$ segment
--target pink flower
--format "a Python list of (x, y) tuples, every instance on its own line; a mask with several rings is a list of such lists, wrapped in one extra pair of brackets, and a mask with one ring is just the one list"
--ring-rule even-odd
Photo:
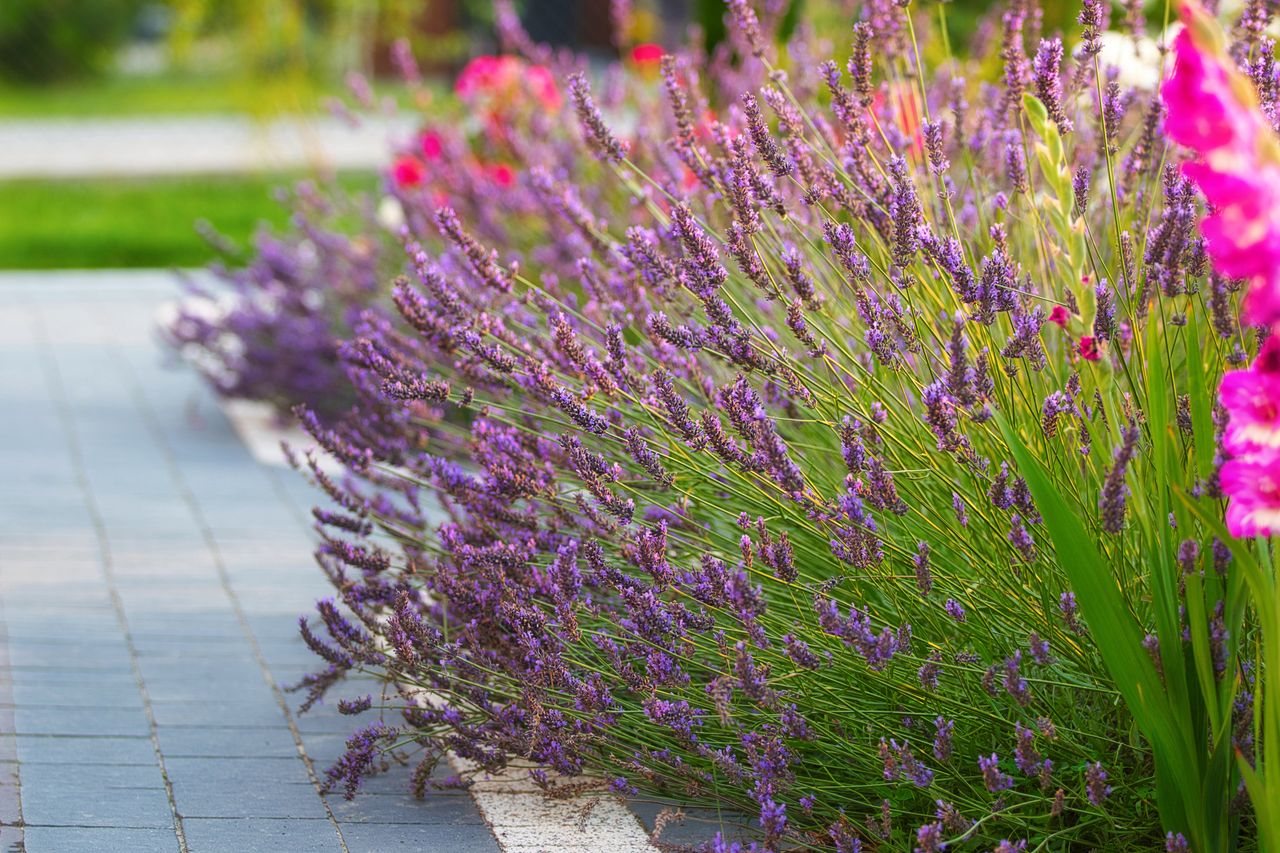
[[(1218, 273), (1250, 281), (1242, 312), (1245, 322), (1266, 325), (1280, 324), (1280, 162), (1275, 139), (1262, 114), (1250, 84), (1223, 52), (1215, 21), (1191, 0), (1181, 6), (1186, 28), (1175, 38), (1175, 69), (1161, 91), (1169, 112), (1165, 129), (1171, 138), (1199, 153), (1200, 161), (1184, 164), (1183, 173), (1200, 188), (1214, 211), (1200, 223), (1207, 253)], [(1229, 417), (1223, 436), (1223, 449), (1234, 456), (1220, 468), (1219, 483), (1229, 500), (1226, 515), (1227, 528), (1234, 537), (1280, 534), (1280, 349), (1273, 336), (1267, 340), (1254, 366), (1226, 373), (1219, 387), (1219, 398)]]
[(525, 71), (525, 83), (544, 109), (553, 112), (558, 111), (562, 103), (562, 97), (551, 72), (543, 66), (532, 65), (527, 67)]
[(1161, 94), (1169, 110), (1164, 129), (1175, 142), (1203, 153), (1224, 148), (1246, 148), (1254, 146), (1259, 135), (1264, 129), (1260, 117), (1250, 105), (1241, 101), (1222, 59), (1203, 51), (1195, 41), (1190, 26), (1180, 32), (1174, 42), (1174, 71), (1162, 87)]
[(873, 97), (873, 101), (869, 108), (874, 122), (881, 117), (891, 117), (897, 128), (910, 142), (912, 152), (918, 156), (923, 155), (924, 149), (920, 100), (916, 86), (903, 83), (890, 84), (887, 97), (878, 90)]
[(1229, 414), (1229, 422), (1223, 434), (1223, 444), (1226, 450), (1235, 455), (1280, 451), (1280, 375), (1258, 370), (1256, 365), (1248, 369), (1231, 371), (1225, 374), (1219, 388), (1220, 401)]
[(396, 185), (402, 188), (410, 188), (419, 186), (425, 181), (426, 173), (424, 164), (418, 159), (411, 155), (402, 155), (393, 163), (391, 175)]
[(1222, 490), (1231, 496), (1225, 517), (1228, 530), (1235, 537), (1267, 536), (1280, 532), (1280, 454), (1268, 453), (1234, 459), (1223, 464), (1219, 474)]
[(644, 43), (634, 46), (631, 52), (631, 58), (633, 63), (641, 67), (656, 67), (660, 62), (665, 51), (661, 45), (650, 43)]
[(1098, 361), (1100, 358), (1100, 353), (1098, 349), (1096, 339), (1092, 336), (1082, 336), (1079, 341), (1078, 347), (1078, 351), (1082, 358), (1088, 361)]
[(441, 159), (443, 152), (443, 140), (440, 134), (434, 130), (427, 130), (422, 133), (420, 140), (420, 145), (423, 157), (428, 162), (435, 162)]
[(1048, 318), (1049, 322), (1053, 323), (1065, 329), (1071, 316), (1065, 306), (1058, 305), (1053, 308)]
[(1171, 138), (1199, 153), (1201, 160), (1183, 165), (1183, 173), (1198, 186), (1215, 211), (1200, 224), (1209, 257), (1218, 273), (1250, 281), (1243, 308), (1245, 322), (1270, 326), (1280, 322), (1280, 165), (1274, 135), (1258, 106), (1251, 84), (1222, 51), (1213, 33), (1216, 23), (1196, 4), (1186, 1), (1181, 9), (1187, 26), (1174, 40), (1174, 71), (1161, 90), (1169, 113), (1165, 129)]
[(1259, 164), (1248, 164), (1238, 173), (1222, 173), (1204, 163), (1186, 163), (1182, 172), (1194, 182), (1217, 209), (1202, 221), (1201, 228), (1216, 269), (1224, 275), (1235, 278), (1251, 278), (1269, 273), (1280, 254), (1280, 169), (1268, 168)]
[(469, 100), (476, 95), (494, 87), (500, 75), (501, 60), (497, 57), (491, 56), (477, 56), (470, 60), (459, 75), (455, 84), (455, 93), (465, 100)]
[(515, 172), (509, 165), (501, 163), (496, 163), (484, 166), (484, 173), (491, 181), (500, 187), (505, 188), (509, 188), (513, 186), (515, 182)]
[(530, 97), (546, 110), (555, 111), (561, 107), (562, 99), (553, 75), (547, 68), (529, 64), (516, 56), (475, 56), (461, 71), (455, 85), (455, 94), (472, 105), (481, 101), (492, 110), (501, 110), (516, 107)]

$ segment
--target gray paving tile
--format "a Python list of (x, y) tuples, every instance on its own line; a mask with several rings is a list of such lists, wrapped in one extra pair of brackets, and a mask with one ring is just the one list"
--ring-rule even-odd
[(232, 688), (239, 683), (254, 684), (263, 683), (263, 675), (260, 667), (256, 662), (212, 659), (196, 659), (181, 661), (157, 658), (140, 658), (138, 664), (147, 687), (157, 689), (163, 685), (178, 685), (193, 682), (208, 682), (225, 684)]
[(305, 851), (309, 853), (324, 853), (341, 850), (337, 832), (328, 819), (230, 819), (186, 818), (184, 827), (190, 853), (282, 853), (286, 851)]
[(150, 734), (147, 720), (142, 710), (118, 708), (67, 707), (33, 709), (20, 707), (15, 710), (15, 731), (25, 734), (40, 735), (146, 736)]
[(179, 849), (176, 834), (172, 829), (129, 829), (110, 827), (57, 827), (28, 825), (25, 829), (25, 853), (174, 853)]
[(27, 847), (24, 841), (24, 831), (21, 826), (0, 826), (0, 849), (12, 853), (19, 851), (31, 851), (35, 853), (35, 848)]
[(156, 702), (153, 706), (153, 712), (157, 725), (200, 727), (211, 726), (253, 728), (275, 728), (287, 723), (282, 711), (276, 703), (252, 702)]
[(149, 737), (100, 737), (57, 735), (44, 736), (21, 734), (13, 737), (18, 758), (24, 764), (60, 764), (79, 765), (92, 764), (125, 765), (130, 764), (152, 766), (157, 764), (153, 745)]
[(325, 810), (301, 760), (296, 758), (174, 758), (166, 762), (179, 810), (185, 817), (326, 818)]
[(135, 682), (97, 683), (91, 691), (86, 691), (82, 685), (74, 683), (53, 683), (30, 680), (23, 678), (14, 683), (12, 694), (14, 703), (20, 706), (33, 708), (46, 707), (83, 707), (87, 702), (98, 708), (142, 709), (142, 697)]
[(172, 814), (157, 767), (38, 764), (22, 766), (22, 803), (24, 818), (28, 826), (78, 826), (164, 828), (172, 826)]
[(486, 826), (436, 824), (345, 824), (342, 830), (350, 853), (384, 853), (388, 851), (411, 851), (418, 853), (499, 853), (500, 849)]
[[(385, 794), (363, 793), (350, 800), (344, 799), (341, 794), (331, 795), (328, 799), (333, 814), (344, 826), (349, 823), (483, 825), (483, 820), (468, 792), (452, 791), (429, 792), (421, 801), (408, 794)], [(402, 777), (403, 787), (407, 790), (408, 780)]]
[(203, 726), (194, 727), (158, 726), (157, 735), (164, 756), (175, 758), (216, 758), (220, 757), (241, 758), (297, 758), (298, 752), (294, 737), (282, 720), (280, 726), (273, 728), (238, 728)]

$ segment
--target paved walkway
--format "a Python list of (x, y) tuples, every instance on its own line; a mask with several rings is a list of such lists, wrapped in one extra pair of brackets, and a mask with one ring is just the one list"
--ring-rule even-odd
[(59, 178), (230, 173), (321, 167), (336, 169), (374, 169), (387, 163), (388, 140), (409, 134), (414, 122), (413, 116), (367, 119), (357, 128), (329, 115), (260, 121), (240, 116), (203, 116), (76, 119), (0, 120), (0, 178)]
[[(469, 792), (438, 792), (422, 803), (407, 796), (405, 772), (375, 778), (354, 802), (320, 796), (317, 776), (338, 756), (354, 722), (337, 714), (333, 703), (298, 716), (299, 696), (281, 690), (317, 664), (296, 636), (296, 619), (329, 589), (313, 562), (308, 510), (317, 496), (294, 472), (254, 462), (203, 385), (188, 369), (163, 367), (153, 332), (157, 308), (177, 293), (168, 273), (0, 274), (0, 849), (8, 853), (76, 853), (80, 851), (198, 853), (378, 853), (399, 850), (458, 853), (656, 853), (646, 838), (660, 810), (654, 805), (544, 801), (523, 784), (491, 779)], [(663, 843), (707, 839), (715, 825), (664, 821)], [(348, 685), (343, 695), (366, 695), (375, 684)]]
[(443, 792), (420, 804), (406, 795), (402, 773), (372, 781), (373, 794), (351, 802), (319, 796), (317, 777), (339, 753), (352, 724), (330, 706), (297, 716), (298, 696), (280, 690), (316, 664), (296, 635), (296, 618), (327, 590), (313, 562), (305, 509), (315, 498), (293, 473), (255, 464), (189, 370), (162, 369), (151, 326), (156, 304), (175, 292), (166, 277), (127, 275), (118, 280), (0, 277), (0, 706), (0, 850), (39, 853), (190, 851), (349, 851), (496, 851), (498, 847), (467, 792)]

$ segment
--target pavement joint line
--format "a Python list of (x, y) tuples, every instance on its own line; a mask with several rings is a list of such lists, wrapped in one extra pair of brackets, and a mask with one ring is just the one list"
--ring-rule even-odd
[(63, 379), (42, 313), (32, 309), (34, 337), (43, 353), (40, 363), (51, 393), (58, 418), (63, 428), (74, 471), (74, 477), (89, 516), (98, 543), (102, 572), (107, 585), (115, 615), (129, 652), (130, 662), (143, 704), (151, 741), (166, 794), (180, 853), (189, 853), (182, 818), (176, 803), (173, 786), (167, 771), (158, 737), (158, 729), (149, 694), (142, 674), (124, 606), (116, 583), (108, 533), (86, 472), (77, 427), (69, 409)]
[[(5, 800), (11, 798), (16, 820), (7, 824), (0, 822), (0, 826), (14, 829), (13, 846), (20, 850), (25, 847), (25, 826), (23, 818), (21, 790), (21, 764), (17, 759), (17, 747), (15, 738), (12, 748), (12, 761), (6, 756), (4, 764), (12, 764), (14, 784), (0, 789), (0, 806), (5, 805)], [(4, 615), (4, 599), (0, 596), (0, 667), (8, 668), (8, 635)], [(14, 683), (8, 678), (0, 678), (0, 698), (12, 703), (13, 699), (12, 688)], [(8, 710), (6, 722), (12, 723), (14, 718), (13, 710)], [(16, 724), (10, 727), (16, 729)]]
[(170, 476), (197, 525), (213, 560), (221, 586), (231, 605), (263, 676), (273, 693), (293, 738), (299, 756), (303, 763), (310, 781), (336, 834), (342, 853), (350, 853), (340, 824), (325, 796), (312, 760), (308, 754), (301, 733), (280, 687), (274, 678), (238, 595), (234, 589), (218, 542), (208, 522), (176, 460), (170, 445), (138, 383), (137, 377), (128, 361), (112, 348), (107, 348), (121, 373), (128, 377), (130, 393), (168, 468)]

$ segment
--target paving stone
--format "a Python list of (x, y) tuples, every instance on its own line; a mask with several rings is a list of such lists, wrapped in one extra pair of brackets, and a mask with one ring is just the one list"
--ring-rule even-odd
[(15, 711), (15, 731), (25, 734), (40, 735), (62, 735), (149, 736), (149, 727), (143, 711), (136, 709), (113, 708), (72, 707), (42, 708), (38, 709), (18, 707)]
[(719, 832), (729, 841), (746, 839), (746, 829), (751, 821), (745, 816), (702, 809), (680, 809), (666, 804), (636, 801), (629, 803), (630, 810), (638, 817), (646, 830), (652, 833), (661, 817), (663, 825), (659, 840), (666, 844), (691, 846), (708, 843)]
[(17, 755), (22, 764), (53, 764), (86, 765), (91, 764), (156, 766), (154, 747), (150, 738), (145, 736), (127, 737), (97, 737), (73, 735), (50, 735), (44, 736), (21, 734), (14, 737)]
[(177, 837), (173, 829), (146, 829), (107, 827), (57, 827), (28, 825), (25, 829), (25, 853), (115, 853), (174, 853), (179, 850)]
[(166, 762), (179, 811), (186, 817), (326, 818), (325, 810), (300, 758), (174, 758)]
[(39, 764), (22, 766), (22, 805), (24, 820), (28, 825), (47, 826), (80, 826), (162, 828), (172, 826), (172, 814), (157, 767)]
[[(345, 800), (340, 793), (328, 797), (329, 805), (335, 816), (344, 826), (351, 823), (483, 825), (483, 820), (467, 791), (430, 791), (424, 799), (418, 800), (407, 793), (391, 794), (360, 793), (352, 800)], [(402, 790), (408, 791), (408, 779), (401, 773)]]
[(382, 853), (399, 850), (420, 853), (498, 853), (500, 849), (488, 828), (484, 826), (431, 824), (344, 824), (342, 828), (344, 838), (350, 853)]
[(9, 853), (25, 853), (29, 851), (35, 853), (35, 848), (27, 847), (24, 841), (24, 829), (20, 826), (6, 826), (0, 826), (0, 849)]
[(341, 851), (337, 831), (328, 819), (235, 819), (185, 818), (184, 827), (190, 853), (281, 853), (285, 851), (305, 851), (309, 853), (324, 853)]
[(21, 817), (19, 790), (19, 765), (14, 761), (2, 761), (0, 765), (0, 826), (7, 825), (16, 825), (20, 823)]
[(201, 727), (210, 726), (275, 728), (286, 722), (282, 711), (276, 703), (245, 702), (154, 702), (153, 712), (157, 725)]
[(164, 756), (174, 758), (214, 758), (221, 757), (298, 758), (297, 746), (291, 731), (282, 724), (275, 728), (237, 728), (202, 726), (194, 727), (160, 726), (156, 732)]
[(53, 683), (22, 679), (14, 684), (12, 693), (14, 704), (29, 708), (68, 707), (83, 707), (88, 701), (97, 708), (142, 709), (142, 697), (135, 682), (123, 682), (116, 684), (97, 684), (91, 693), (87, 694), (81, 685), (73, 683)]

